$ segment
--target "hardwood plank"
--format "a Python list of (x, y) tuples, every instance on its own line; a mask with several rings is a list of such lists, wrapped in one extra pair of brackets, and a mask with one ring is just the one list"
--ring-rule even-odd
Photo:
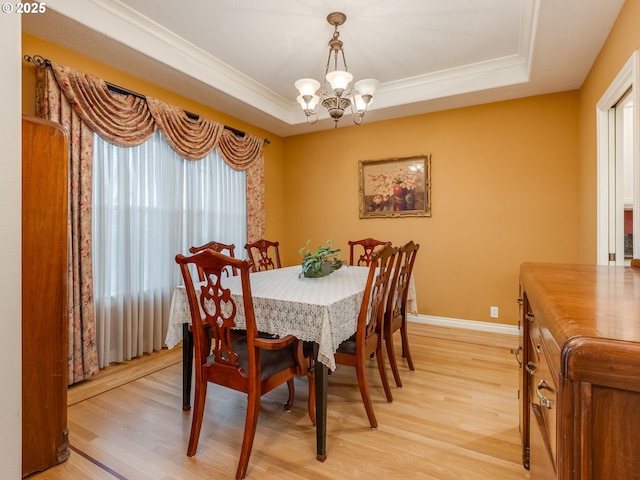
[(108, 471), (102, 468), (95, 463), (76, 452), (72, 451), (71, 456), (68, 460), (45, 471), (28, 477), (30, 479), (37, 478), (38, 480), (77, 479), (106, 480), (114, 480), (115, 477)]
[(102, 370), (96, 375), (69, 387), (67, 391), (67, 405), (70, 406), (104, 392), (120, 386), (182, 361), (182, 352), (180, 348), (166, 349), (124, 362), (110, 365)]
[[(315, 433), (306, 413), (306, 379), (296, 380), (296, 401), (290, 414), (283, 411), (282, 404), (286, 399), (286, 388), (278, 389), (263, 397), (260, 416), (247, 478), (264, 479), (377, 479), (404, 478), (432, 480), (467, 479), (513, 480), (530, 478), (522, 466), (518, 422), (518, 366), (509, 348), (517, 343), (516, 337), (500, 338), (497, 334), (477, 335), (473, 332), (410, 324), (411, 345), (416, 371), (410, 374), (404, 361), (399, 362), (404, 388), (393, 389), (394, 403), (386, 403), (374, 359), (368, 369), (371, 392), (380, 427), (374, 431), (369, 428), (353, 369), (341, 366), (329, 377), (328, 420), (328, 460), (322, 463), (315, 460)], [(234, 478), (242, 437), (246, 400), (243, 395), (214, 385), (209, 387), (206, 411), (225, 412), (216, 423), (208, 422), (206, 412), (197, 454), (189, 459), (186, 454), (191, 415), (181, 409), (181, 366), (179, 362), (113, 388), (111, 379), (105, 382), (106, 391), (99, 393), (94, 385), (91, 397), (71, 405), (68, 412), (71, 446), (112, 469), (122, 478), (146, 480)], [(37, 480), (77, 480), (89, 478), (117, 478), (89, 473), (86, 459), (74, 451), (67, 462), (33, 477)]]

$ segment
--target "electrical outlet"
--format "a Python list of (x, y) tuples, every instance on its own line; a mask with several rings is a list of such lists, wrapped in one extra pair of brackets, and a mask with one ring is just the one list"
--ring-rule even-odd
[(499, 310), (497, 306), (491, 306), (490, 309), (490, 314), (491, 318), (498, 318), (499, 316)]

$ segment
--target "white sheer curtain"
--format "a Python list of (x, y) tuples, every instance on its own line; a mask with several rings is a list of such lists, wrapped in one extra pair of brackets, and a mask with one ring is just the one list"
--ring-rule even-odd
[(160, 133), (156, 132), (148, 141), (137, 147), (125, 148), (110, 145), (95, 134), (93, 170), (93, 251), (94, 291), (99, 367), (129, 359), (162, 348), (167, 329), (171, 292), (182, 281), (174, 259), (177, 253), (188, 254), (188, 248), (214, 240), (236, 245), (236, 255), (242, 258), (246, 241), (246, 175), (227, 166), (215, 150), (202, 161), (187, 161), (179, 157), (167, 144)]

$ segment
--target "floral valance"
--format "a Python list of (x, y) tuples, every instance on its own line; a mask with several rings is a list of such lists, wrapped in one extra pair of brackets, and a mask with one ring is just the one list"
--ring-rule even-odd
[(64, 95), (73, 109), (92, 131), (97, 133), (107, 142), (123, 147), (129, 147), (141, 144), (151, 136), (156, 129), (155, 122), (147, 106), (145, 99), (132, 95), (115, 95), (109, 92), (106, 83), (90, 75), (65, 67), (52, 64), (52, 70), (58, 84)]
[(191, 160), (198, 160), (203, 158), (211, 152), (216, 146), (224, 129), (223, 125), (203, 118), (194, 119), (187, 116), (184, 110), (163, 103), (147, 96), (147, 103), (157, 126), (161, 131), (169, 144), (181, 157)]
[(57, 83), (74, 110), (91, 129), (105, 140), (113, 144), (125, 147), (139, 145), (151, 136), (156, 129), (160, 129), (171, 147), (183, 158), (190, 160), (200, 160), (216, 148), (227, 163), (234, 169), (245, 170), (262, 158), (264, 142), (262, 138), (247, 134), (240, 138), (230, 131), (225, 129), (223, 124), (201, 117), (195, 119), (191, 118), (181, 109), (149, 97), (143, 98), (133, 95), (112, 93), (104, 81), (91, 75), (51, 62), (51, 69)]

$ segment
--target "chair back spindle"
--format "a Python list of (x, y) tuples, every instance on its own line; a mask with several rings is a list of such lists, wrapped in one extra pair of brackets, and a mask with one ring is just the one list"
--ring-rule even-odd
[(281, 265), (279, 253), (279, 242), (275, 242), (263, 239), (261, 239), (255, 242), (246, 244), (245, 249), (253, 267), (253, 271), (263, 271), (277, 268), (281, 268)]
[[(373, 253), (377, 247), (384, 245), (392, 242), (383, 241), (370, 238), (366, 238), (361, 240), (348, 241), (350, 249), (350, 256), (349, 265), (354, 266), (369, 266)], [(356, 260), (357, 250), (362, 250), (362, 253), (358, 255)]]
[[(228, 252), (227, 255), (235, 259), (235, 244), (226, 244), (214, 241), (212, 241), (200, 246), (194, 246), (189, 248), (189, 252), (193, 254), (200, 252), (207, 249), (210, 249), (220, 253)], [(234, 276), (238, 275), (238, 271), (236, 267), (228, 267), (225, 271), (228, 276), (229, 274), (229, 270), (231, 270), (231, 274)], [(199, 270), (198, 270), (200, 281), (204, 281), (205, 279), (203, 273)]]

